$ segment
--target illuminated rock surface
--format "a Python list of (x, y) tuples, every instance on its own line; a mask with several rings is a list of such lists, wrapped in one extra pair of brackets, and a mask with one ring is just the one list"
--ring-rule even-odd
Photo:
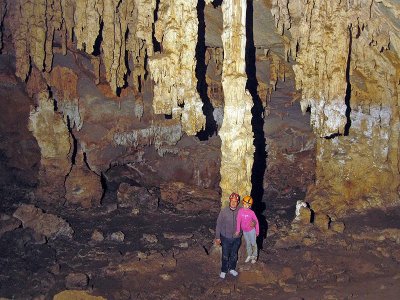
[[(0, 223), (4, 225), (0, 239), (0, 297), (24, 299), (50, 299), (68, 287), (75, 277), (82, 291), (76, 297), (102, 296), (108, 299), (151, 298), (187, 299), (192, 298), (333, 299), (360, 298), (397, 300), (399, 293), (399, 159), (400, 6), (397, 0), (322, 1), (288, 0), (227, 1), (181, 0), (0, 0)], [(244, 247), (240, 249), (239, 277), (216, 283), (220, 251), (211, 245), (217, 210), (232, 191), (254, 196), (254, 206), (265, 238), (257, 263), (250, 267), (243, 263)], [(53, 239), (37, 233), (33, 227), (23, 226), (12, 216), (21, 205), (31, 205), (41, 212), (67, 221), (75, 232), (72, 239)], [(293, 222), (297, 200), (307, 203), (297, 222)], [(91, 238), (94, 232), (100, 232), (103, 238)], [(184, 240), (166, 237), (191, 236)]]

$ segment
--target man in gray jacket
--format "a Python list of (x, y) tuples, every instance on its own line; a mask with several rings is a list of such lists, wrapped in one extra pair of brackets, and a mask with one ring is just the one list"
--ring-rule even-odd
[(240, 246), (241, 240), (240, 236), (235, 236), (236, 226), (236, 222), (238, 210), (237, 208), (239, 203), (239, 195), (235, 193), (232, 193), (229, 198), (229, 206), (221, 209), (217, 220), (215, 240), (215, 243), (222, 246), (222, 264), (221, 269), (220, 278), (225, 278), (227, 272), (234, 276), (237, 276), (236, 266), (238, 257), (238, 250)]

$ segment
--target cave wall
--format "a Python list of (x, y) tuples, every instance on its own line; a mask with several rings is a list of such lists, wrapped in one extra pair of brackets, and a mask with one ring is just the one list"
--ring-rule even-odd
[(286, 47), (288, 55), (293, 57), (296, 61), (294, 68), (297, 88), (302, 88), (302, 109), (311, 111), (311, 125), (315, 134), (321, 137), (317, 140), (316, 163), (316, 182), (310, 187), (307, 197), (315, 211), (335, 217), (350, 213), (363, 211), (372, 207), (386, 207), (399, 204), (399, 44), (399, 21), (400, 6), (397, 1), (285, 1), (273, 1), (274, 13), (278, 28), (292, 36)]
[[(131, 174), (125, 175), (141, 184), (158, 185), (164, 181), (181, 181), (204, 188), (218, 189), (221, 181), (222, 201), (235, 188), (241, 193), (250, 193), (254, 180), (250, 175), (258, 165), (266, 162), (265, 172), (257, 173), (265, 190), (308, 189), (307, 199), (315, 211), (328, 214), (333, 217), (373, 207), (385, 207), (399, 203), (399, 27), (399, 5), (394, 0), (372, 1), (272, 0), (248, 2), (224, 1), (221, 5), (207, 1), (177, 1), (133, 0), (116, 1), (0, 0), (1, 55), (11, 59), (17, 79), (5, 71), (1, 73), (15, 81), (14, 88), (25, 89), (24, 111), (33, 112), (41, 107), (40, 95), (47, 91), (47, 101), (54, 104), (52, 113), (63, 127), (63, 137), (68, 137), (70, 148), (56, 157), (65, 162), (54, 170), (69, 185), (87, 195), (77, 202), (85, 206), (99, 203), (89, 194), (92, 188), (98, 196), (102, 187), (97, 184), (103, 176), (119, 176), (111, 171), (123, 165)], [(23, 140), (37, 141), (35, 146), (22, 148), (40, 165), (32, 176), (32, 182), (43, 182), (46, 150), (37, 124), (30, 137), (24, 135)], [(305, 115), (310, 114), (310, 131), (295, 114), (301, 107)], [(90, 176), (93, 180), (74, 186), (81, 181), (72, 179), (70, 176)], [(252, 137), (255, 120), (259, 120), (263, 128)], [(12, 153), (13, 143), (3, 145), (3, 153)], [(75, 202), (75, 196), (65, 191), (67, 201)], [(256, 85), (256, 89), (246, 93), (249, 81)], [(232, 180), (232, 170), (241, 175)], [(8, 89), (7, 84), (2, 85), (2, 94)], [(47, 127), (55, 127), (55, 118)], [(249, 74), (249, 66), (257, 71)], [(35, 114), (30, 114), (31, 124)]]

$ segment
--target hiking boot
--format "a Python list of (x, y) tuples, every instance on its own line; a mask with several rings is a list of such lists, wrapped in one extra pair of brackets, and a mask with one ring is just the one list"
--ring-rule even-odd
[(220, 278), (224, 279), (226, 275), (226, 272), (221, 272), (219, 275)]
[(247, 256), (247, 259), (246, 257), (245, 263), (248, 263), (252, 258), (252, 256)]

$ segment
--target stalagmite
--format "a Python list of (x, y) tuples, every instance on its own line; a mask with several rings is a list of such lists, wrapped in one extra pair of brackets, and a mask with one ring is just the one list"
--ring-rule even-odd
[(222, 126), (219, 132), (222, 144), (221, 147), (221, 180), (220, 184), (222, 191), (222, 206), (227, 205), (229, 193), (236, 192), (242, 196), (250, 194), (252, 186), (251, 181), (251, 174), (253, 163), (253, 155), (255, 150), (253, 144), (253, 137), (251, 121), (252, 117), (251, 113), (251, 109), (253, 105), (252, 99), (249, 93), (245, 88), (247, 79), (245, 71), (246, 21), (246, 0), (229, 0), (223, 2), (222, 6), (223, 16), (223, 29), (222, 38), (224, 50), (224, 55), (222, 79), (225, 100), (224, 107), (224, 116)]
[(37, 96), (37, 100), (38, 106), (31, 110), (29, 121), (29, 129), (36, 139), (41, 151), (41, 162), (39, 174), (39, 186), (36, 193), (39, 198), (57, 201), (62, 201), (65, 195), (64, 181), (66, 176), (70, 171), (71, 165), (69, 156), (71, 148), (71, 141), (69, 132), (67, 126), (64, 122), (61, 114), (54, 111), (54, 106), (53, 99), (49, 98), (47, 91), (42, 91)]
[(162, 46), (162, 53), (156, 54), (149, 59), (149, 66), (152, 78), (155, 82), (154, 91), (153, 108), (155, 113), (172, 115), (175, 119), (181, 118), (183, 130), (189, 135), (193, 135), (205, 127), (205, 117), (202, 111), (203, 104), (197, 91), (197, 81), (195, 72), (196, 62), (196, 47), (198, 35), (197, 4), (198, 0), (172, 0), (174, 1), (161, 0), (159, 6), (159, 12), (155, 30), (155, 36)]

